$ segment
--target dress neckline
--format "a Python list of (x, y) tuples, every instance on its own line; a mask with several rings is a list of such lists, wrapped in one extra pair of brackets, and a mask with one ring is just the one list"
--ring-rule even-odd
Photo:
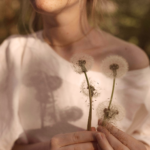
[[(43, 37), (43, 30), (40, 31), (36, 33), (37, 35), (45, 46), (52, 52), (55, 57), (64, 63), (68, 66), (71, 66), (71, 62), (68, 61), (55, 52), (55, 50), (53, 50), (53, 48), (46, 42), (45, 41)], [(142, 74), (150, 71), (150, 66), (147, 66), (147, 67), (139, 69), (133, 70), (129, 70), (126, 74), (126, 76), (134, 74), (133, 75), (140, 73), (141, 74), (142, 72)], [(102, 72), (101, 72), (89, 70), (89, 72), (96, 74), (104, 75), (103, 74)]]

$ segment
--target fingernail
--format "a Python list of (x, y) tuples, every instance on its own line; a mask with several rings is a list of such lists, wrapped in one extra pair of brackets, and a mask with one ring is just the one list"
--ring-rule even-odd
[(96, 131), (95, 127), (91, 127), (91, 131)]
[(101, 125), (102, 124), (102, 120), (100, 118), (98, 121), (98, 125)]

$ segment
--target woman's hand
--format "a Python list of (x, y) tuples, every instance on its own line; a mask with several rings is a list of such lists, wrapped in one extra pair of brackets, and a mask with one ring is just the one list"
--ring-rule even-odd
[(132, 137), (110, 124), (106, 125), (106, 127), (102, 127), (101, 124), (100, 120), (99, 122), (99, 125), (97, 129), (97, 131), (99, 131), (96, 136), (98, 144), (100, 148), (100, 150), (146, 150), (146, 147), (142, 142), (138, 141)]
[[(95, 138), (96, 131), (79, 131), (81, 132), (78, 132), (62, 134), (57, 135), (52, 138), (51, 139), (50, 141), (38, 143), (25, 145), (14, 145), (14, 146), (13, 150), (98, 150), (97, 143), (96, 139)], [(94, 130), (94, 128), (92, 129)]]
[(82, 132), (78, 132), (63, 134), (57, 135), (53, 137), (50, 141), (50, 150), (98, 150), (96, 141), (95, 140), (95, 133), (97, 132), (93, 131), (80, 131)]

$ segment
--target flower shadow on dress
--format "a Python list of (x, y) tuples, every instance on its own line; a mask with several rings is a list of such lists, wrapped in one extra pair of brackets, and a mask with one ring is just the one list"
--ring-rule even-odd
[(39, 110), (41, 121), (41, 127), (42, 129), (45, 125), (47, 121), (50, 122), (57, 122), (56, 111), (56, 104), (55, 106), (56, 101), (53, 92), (59, 88), (61, 86), (62, 82), (60, 78), (56, 76), (49, 75), (46, 73), (41, 71), (37, 71), (30, 75), (29, 79), (26, 83), (26, 85), (31, 86), (36, 90), (35, 97), (39, 104)]
[[(22, 78), (23, 87), (24, 87), (23, 91), (26, 98), (24, 98), (20, 104), (20, 113), (21, 123), (25, 132), (20, 135), (20, 139), (16, 141), (19, 143), (31, 143), (38, 142), (49, 139), (53, 136), (57, 134), (78, 131), (82, 129), (70, 124), (69, 121), (75, 121), (81, 118), (83, 114), (82, 110), (79, 108), (74, 106), (70, 107), (64, 107), (63, 110), (58, 106), (59, 102), (59, 98), (63, 98), (63, 96), (58, 98), (57, 95), (57, 90), (63, 85), (63, 81), (59, 75), (59, 69), (60, 65), (55, 58), (48, 59), (37, 56), (32, 53), (24, 59)], [(64, 101), (65, 103), (65, 98)]]
[(41, 142), (48, 141), (54, 136), (59, 134), (63, 134), (68, 133), (79, 131), (84, 131), (84, 129), (71, 124), (67, 121), (71, 121), (73, 122), (81, 118), (83, 114), (82, 110), (80, 108), (76, 107), (69, 107), (71, 108), (66, 108), (62, 110), (59, 112), (61, 119), (61, 120), (54, 125), (52, 126), (46, 126), (40, 129), (36, 129), (24, 131), (26, 132), (21, 134), (23, 135), (20, 135), (21, 138), (18, 140), (17, 141), (18, 144), (22, 144), (22, 142), (25, 141), (23, 144), (32, 144)]
[(80, 131), (84, 130), (83, 129), (69, 123), (67, 122), (70, 121), (75, 121), (81, 118), (83, 114), (81, 109), (77, 107), (72, 107), (64, 109), (59, 112), (61, 119), (60, 121), (51, 127), (49, 126), (45, 127), (40, 130), (34, 130), (30, 131), (30, 130), (26, 132), (26, 136), (29, 137), (28, 140), (28, 142), (32, 144), (32, 143), (41, 142), (43, 139), (48, 140), (49, 140), (54, 136), (58, 134), (63, 134), (71, 132)]

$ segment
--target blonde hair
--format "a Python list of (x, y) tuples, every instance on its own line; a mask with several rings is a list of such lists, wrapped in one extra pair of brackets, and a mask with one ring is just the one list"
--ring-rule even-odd
[(103, 17), (102, 6), (104, 2), (105, 4), (106, 0), (87, 0), (87, 14), (90, 25), (94, 27), (99, 27), (101, 20), (102, 22)]
[[(29, 32), (32, 33), (39, 30), (43, 28), (42, 22), (42, 18), (41, 18), (40, 14), (36, 13), (32, 7), (29, 1), (30, 0), (25, 0), (27, 1), (21, 1), (21, 7), (22, 5), (21, 10), (22, 10), (21, 21), (20, 21), (22, 24), (27, 33)], [(87, 0), (87, 14), (90, 25), (94, 27), (98, 27), (100, 22), (102, 19), (102, 14), (101, 7), (103, 2), (105, 2), (105, 0)]]

